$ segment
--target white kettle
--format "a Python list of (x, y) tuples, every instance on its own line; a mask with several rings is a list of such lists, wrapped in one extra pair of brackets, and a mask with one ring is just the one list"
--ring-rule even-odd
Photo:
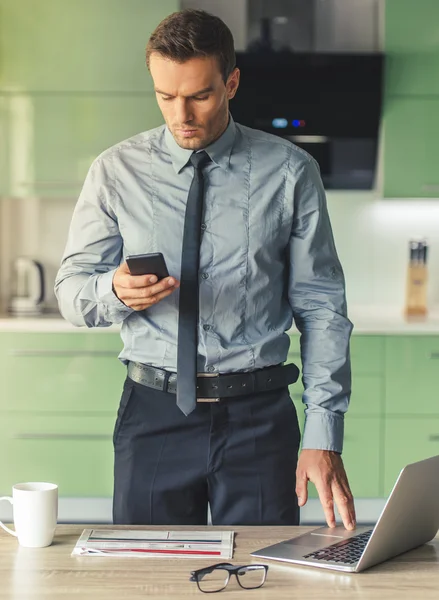
[(45, 291), (44, 269), (41, 263), (28, 257), (19, 257), (14, 262), (14, 292), (11, 298), (9, 309), (11, 313), (18, 315), (37, 315), (43, 312)]

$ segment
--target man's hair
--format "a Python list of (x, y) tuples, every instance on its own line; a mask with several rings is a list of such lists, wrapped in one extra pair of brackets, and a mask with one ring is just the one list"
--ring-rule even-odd
[(235, 67), (236, 61), (233, 36), (229, 28), (221, 19), (202, 10), (186, 9), (172, 14), (165, 18), (157, 27), (151, 35), (146, 48), (146, 63), (149, 70), (151, 53), (155, 52), (168, 59), (182, 63), (192, 58), (205, 57), (216, 57), (225, 83)]

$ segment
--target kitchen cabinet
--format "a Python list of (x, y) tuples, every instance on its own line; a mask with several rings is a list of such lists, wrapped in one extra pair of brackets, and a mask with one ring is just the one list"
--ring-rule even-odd
[(384, 480), (384, 496), (389, 494), (402, 467), (407, 464), (428, 458), (439, 454), (439, 412), (434, 416), (425, 418), (411, 416), (386, 418), (385, 427)]
[(412, 97), (392, 97), (386, 98), (383, 116), (384, 122), (384, 187), (383, 192), (385, 197), (411, 198), (432, 197), (439, 197), (439, 173), (437, 167), (437, 162), (439, 131), (439, 97), (422, 98)]
[(40, 94), (34, 95), (12, 94), (2, 97), (0, 92), (0, 144), (0, 174), (4, 174), (0, 181), (0, 194), (15, 197), (78, 197), (86, 175), (94, 159), (106, 149), (132, 136), (163, 124), (163, 119), (153, 93), (131, 94)]
[(402, 336), (386, 338), (386, 376), (385, 429), (384, 468), (384, 494), (389, 493), (402, 466), (435, 455), (439, 454), (439, 336), (432, 335), (428, 336)]
[(68, 415), (78, 413), (105, 413), (115, 416), (121, 394), (126, 368), (116, 359), (123, 345), (118, 334), (100, 332), (68, 333), (8, 333), (0, 334), (0, 370), (2, 385), (2, 393), (0, 397), (0, 411), (21, 413), (24, 420), (30, 413)]
[(113, 468), (113, 454), (112, 437), (119, 401), (126, 372), (124, 367), (117, 358), (122, 346), (119, 333), (86, 331), (71, 333), (31, 333), (1, 332), (0, 337), (0, 376), (2, 383), (2, 392), (0, 396), (0, 454), (3, 458), (0, 474), (0, 495), (9, 493), (12, 485), (18, 481), (35, 480), (48, 480), (58, 483), (61, 497), (108, 497), (112, 495)]
[(151, 33), (162, 19), (180, 8), (177, 0), (99, 0), (76, 0), (72, 2), (68, 0), (0, 0), (0, 33), (2, 61), (0, 76), (0, 89), (9, 91), (30, 92), (82, 92), (121, 93), (153, 91), (152, 84), (145, 63), (145, 47)]
[(0, 473), (0, 495), (9, 494), (13, 484), (22, 481), (48, 481), (57, 483), (59, 487), (59, 495), (65, 497), (111, 497), (113, 482), (113, 455), (112, 437), (116, 415), (100, 415), (83, 414), (67, 415), (24, 413), (16, 414), (2, 414), (0, 420), (0, 454), (2, 458)]
[(435, 0), (419, 0), (414, 4), (412, 0), (385, 0), (385, 47), (386, 57), (385, 80), (385, 93), (383, 113), (384, 140), (384, 175), (383, 196), (391, 198), (437, 198), (439, 194), (439, 179), (435, 157), (438, 153), (439, 115), (439, 47), (437, 42), (439, 34), (439, 2)]
[(162, 19), (179, 8), (178, 0), (92, 0), (77, 0), (73, 3), (66, 0), (0, 0), (0, 53), (2, 58), (0, 73), (0, 195), (16, 197), (77, 197), (90, 164), (103, 150), (133, 135), (162, 124), (163, 119), (156, 103), (152, 80), (145, 64), (145, 47), (151, 32)]
[[(67, 497), (111, 497), (113, 460), (112, 437), (125, 371), (117, 356), (121, 349), (119, 332), (87, 331), (73, 332), (0, 332), (0, 378), (3, 383), (0, 398), (0, 453), (5, 459), (0, 470), (0, 494), (9, 493), (12, 484), (19, 480), (46, 479), (60, 482), (60, 495)], [(439, 453), (439, 368), (439, 335), (362, 335), (356, 334), (351, 339), (353, 382), (351, 405), (345, 419), (345, 434), (343, 458), (355, 498), (380, 498), (388, 494), (401, 468), (406, 464)], [(289, 388), (298, 413), (301, 430), (304, 420), (302, 397), (303, 388), (300, 381)], [(299, 334), (292, 334), (288, 360), (300, 364)], [(318, 496), (312, 484), (309, 490), (311, 499)]]
[(36, 195), (51, 196), (79, 194), (87, 172), (94, 159), (107, 148), (129, 137), (162, 124), (163, 120), (154, 95), (72, 95), (40, 95), (33, 98), (33, 141), (34, 173), (22, 188), (22, 195)]
[(373, 498), (382, 497), (383, 493), (382, 472), (382, 459), (384, 435), (381, 417), (353, 417), (348, 414), (345, 419), (345, 433), (344, 440), (343, 461), (348, 477), (351, 490), (355, 498)]
[(439, 95), (439, 48), (438, 44), (439, 28), (439, 2), (435, 0), (417, 0), (414, 4), (413, 0), (386, 0), (385, 9), (385, 40), (386, 62), (386, 95), (407, 96), (418, 96)]
[(385, 411), (386, 417), (399, 415), (422, 416), (439, 416), (439, 336), (409, 336), (387, 337), (386, 342), (386, 398)]

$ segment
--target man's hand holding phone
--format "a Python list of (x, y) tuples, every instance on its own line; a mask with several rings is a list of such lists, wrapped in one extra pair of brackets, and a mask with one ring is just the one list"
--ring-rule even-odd
[(128, 263), (124, 261), (116, 271), (113, 280), (113, 290), (116, 295), (123, 303), (136, 311), (140, 311), (148, 308), (174, 292), (179, 287), (180, 283), (173, 277), (167, 277), (159, 280), (155, 274), (132, 275), (128, 267)]

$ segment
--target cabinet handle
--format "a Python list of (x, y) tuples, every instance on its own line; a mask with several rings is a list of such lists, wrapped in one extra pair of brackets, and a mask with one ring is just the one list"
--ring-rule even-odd
[(429, 359), (439, 359), (439, 352), (431, 352), (429, 356)]
[(36, 181), (21, 181), (20, 183), (22, 186), (39, 188), (75, 188), (82, 185), (83, 182), (79, 181), (65, 181), (61, 180), (57, 181), (55, 180), (49, 181), (44, 181), (38, 180)]
[(18, 433), (13, 435), (13, 439), (27, 439), (42, 440), (46, 439), (57, 440), (76, 440), (80, 441), (89, 440), (103, 440), (112, 439), (113, 436), (109, 434), (77, 434), (65, 433), (67, 434), (59, 433)]
[(439, 442), (439, 434), (431, 434), (428, 439), (432, 442)]
[(105, 356), (117, 357), (117, 351), (104, 351), (82, 350), (28, 350), (14, 349), (9, 351), (9, 354), (14, 356), (21, 357), (35, 356), (38, 357), (48, 357), (46, 356), (55, 357), (78, 356)]
[(425, 192), (435, 192), (439, 191), (439, 184), (424, 184), (423, 186), (422, 184), (421, 190)]

